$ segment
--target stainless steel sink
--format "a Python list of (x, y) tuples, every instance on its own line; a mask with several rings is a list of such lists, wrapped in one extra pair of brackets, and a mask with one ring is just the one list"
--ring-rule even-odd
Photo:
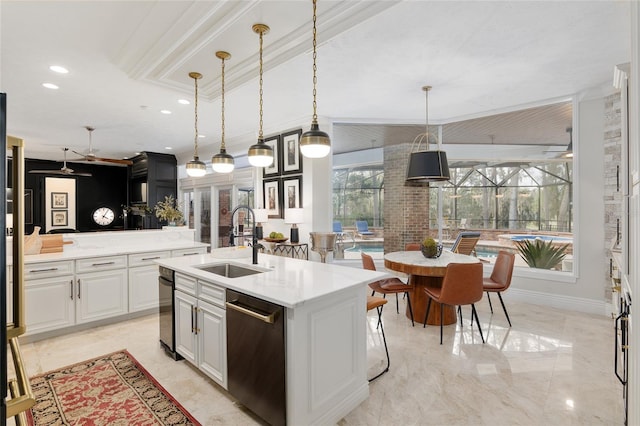
[(195, 267), (201, 270), (222, 276), (229, 278), (236, 278), (250, 275), (257, 274), (264, 272), (264, 271), (243, 267), (235, 264), (227, 263), (221, 264), (197, 266)]

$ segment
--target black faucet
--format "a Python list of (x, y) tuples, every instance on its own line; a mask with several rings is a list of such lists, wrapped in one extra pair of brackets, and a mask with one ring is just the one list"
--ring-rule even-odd
[(255, 215), (253, 210), (249, 206), (239, 205), (231, 211), (231, 228), (229, 238), (229, 242), (230, 246), (235, 246), (235, 239), (233, 221), (234, 216), (236, 212), (240, 209), (246, 209), (251, 214), (252, 220), (252, 263), (257, 265), (258, 261), (258, 251), (261, 246), (258, 242), (256, 232), (256, 228)]

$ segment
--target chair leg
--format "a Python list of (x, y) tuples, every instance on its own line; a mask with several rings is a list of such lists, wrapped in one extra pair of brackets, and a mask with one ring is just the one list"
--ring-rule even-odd
[(414, 327), (415, 326), (414, 322), (414, 318), (412, 309), (410, 297), (408, 292), (405, 292), (404, 295), (406, 296), (409, 309), (411, 317), (412, 323), (412, 327)]
[(396, 300), (397, 314), (399, 314), (399, 310), (398, 297), (398, 293), (394, 294), (396, 295)]
[(505, 306), (500, 292), (498, 292), (499, 299), (501, 303), (505, 314), (507, 319), (510, 326), (511, 328), (511, 322)]
[(371, 296), (374, 296), (375, 294), (375, 290), (373, 290)]
[(381, 321), (382, 307), (378, 307), (380, 308), (377, 308), (378, 312), (379, 323), (385, 349), (387, 360), (387, 364), (385, 369), (377, 375), (367, 381), (371, 382), (383, 375), (385, 373), (389, 371), (390, 365), (390, 360), (387, 343), (386, 344), (386, 339)]
[(430, 297), (429, 299), (425, 315), (424, 319), (423, 328), (425, 328), (431, 304), (432, 300)]
[(490, 307), (491, 312), (493, 315), (493, 311), (492, 304), (490, 298), (490, 294), (488, 291), (486, 292), (488, 300)]
[(443, 342), (443, 305), (444, 304), (440, 303), (440, 342), (441, 346)]
[(471, 304), (472, 308), (472, 313), (475, 318), (477, 325), (478, 323), (478, 328), (481, 336), (482, 342), (485, 343), (485, 342), (480, 324), (474, 304)]
[(382, 310), (384, 306), (381, 306), (377, 309), (379, 309), (378, 321), (377, 323), (376, 330), (382, 325), (381, 320)]
[(460, 324), (461, 328), (463, 327), (462, 314), (461, 309), (461, 305), (458, 305), (457, 310), (458, 315), (460, 319)]

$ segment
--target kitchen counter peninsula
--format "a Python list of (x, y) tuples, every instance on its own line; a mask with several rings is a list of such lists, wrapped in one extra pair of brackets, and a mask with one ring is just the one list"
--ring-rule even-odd
[[(251, 248), (237, 248), (215, 249), (209, 254), (181, 258), (159, 259), (156, 263), (175, 272), (176, 290), (176, 350), (240, 400), (231, 387), (227, 385), (227, 353), (230, 365), (238, 355), (226, 351), (244, 334), (230, 331), (232, 309), (224, 307), (224, 294), (241, 293), (282, 307), (284, 322), (284, 375), (286, 394), (286, 425), (334, 424), (368, 398), (366, 342), (366, 284), (390, 276), (386, 273), (265, 254), (260, 254), (257, 265), (251, 264)], [(217, 312), (216, 322), (196, 319), (194, 339), (204, 339), (200, 347), (180, 349), (180, 341), (187, 345), (192, 341), (179, 335), (190, 332), (189, 309), (178, 311), (185, 298), (192, 301), (194, 312)], [(203, 267), (221, 264), (229, 264), (262, 272), (256, 274), (232, 278), (205, 271)], [(252, 354), (249, 359), (260, 357), (259, 338), (246, 343)], [(212, 348), (212, 335), (217, 337), (219, 344), (213, 355), (205, 353)]]

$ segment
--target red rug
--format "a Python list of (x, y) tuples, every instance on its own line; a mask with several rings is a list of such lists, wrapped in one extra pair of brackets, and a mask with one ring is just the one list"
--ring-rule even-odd
[(139, 425), (200, 425), (127, 351), (124, 350), (56, 370), (31, 378), (31, 385), (37, 401), (28, 417), (31, 424), (36, 426), (65, 425)]

